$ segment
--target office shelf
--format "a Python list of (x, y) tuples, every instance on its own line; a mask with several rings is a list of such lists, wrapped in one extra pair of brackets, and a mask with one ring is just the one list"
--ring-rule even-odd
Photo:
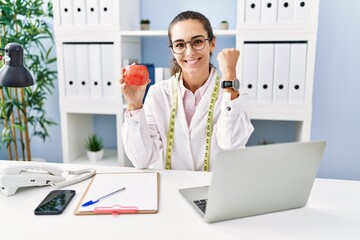
[[(121, 95), (118, 83), (119, 71), (123, 64), (124, 59), (136, 59), (141, 62), (142, 58), (141, 42), (143, 38), (160, 37), (167, 38), (167, 29), (153, 30), (139, 30), (141, 0), (128, 1), (124, 0), (86, 0), (82, 1), (70, 0), (54, 0), (54, 27), (58, 62), (59, 90), (62, 134), (62, 142), (64, 153), (64, 162), (86, 162), (85, 149), (83, 145), (83, 138), (94, 131), (93, 117), (97, 115), (113, 115), (116, 119), (116, 149), (111, 150), (112, 160), (99, 161), (99, 164), (107, 163), (125, 166), (131, 165), (126, 159), (121, 136), (121, 126), (123, 122), (123, 113), (126, 105)], [(244, 47), (249, 43), (305, 43), (307, 47), (306, 53), (305, 82), (304, 96), (300, 103), (277, 103), (272, 100), (265, 102), (251, 100), (251, 118), (263, 120), (296, 121), (298, 126), (296, 140), (305, 141), (310, 139), (310, 135), (312, 112), (312, 94), (316, 44), (319, 0), (238, 0), (230, 4), (223, 2), (221, 11), (234, 13), (236, 17), (236, 26), (228, 30), (219, 30), (214, 27), (215, 36), (234, 37), (235, 41), (235, 46), (241, 53), (237, 68), (238, 78), (245, 83), (248, 79), (243, 79), (244, 67)], [(68, 78), (65, 67), (67, 61), (71, 61), (75, 56), (66, 52), (65, 47), (71, 45), (85, 45), (89, 47), (95, 45), (99, 47), (110, 45), (112, 50), (105, 54), (112, 65), (107, 77), (99, 80), (111, 82), (115, 94), (110, 96), (102, 91), (102, 96), (93, 97), (91, 90), (88, 95), (80, 94), (70, 94), (68, 90)], [(294, 15), (286, 21), (280, 21), (280, 14), (287, 9), (281, 7), (286, 4), (291, 7)], [(89, 58), (88, 72), (103, 64), (104, 58)], [(270, 5), (275, 9), (277, 15), (271, 20), (266, 14)], [(251, 16), (252, 6), (257, 6), (258, 16)], [(214, 13), (205, 13), (210, 19), (218, 14), (219, 8)], [(303, 6), (299, 11), (306, 17), (302, 17), (297, 12), (298, 6)], [(82, 66), (81, 64), (74, 69), (79, 70)], [(157, 0), (152, 0), (155, 6)], [(261, 12), (258, 7), (263, 8)], [(192, 5), (186, 8), (191, 9)]]

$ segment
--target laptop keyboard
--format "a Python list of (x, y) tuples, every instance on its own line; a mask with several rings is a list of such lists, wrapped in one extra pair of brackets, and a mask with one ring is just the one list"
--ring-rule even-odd
[(205, 214), (206, 209), (207, 199), (199, 199), (201, 200), (197, 200), (193, 201), (201, 211)]

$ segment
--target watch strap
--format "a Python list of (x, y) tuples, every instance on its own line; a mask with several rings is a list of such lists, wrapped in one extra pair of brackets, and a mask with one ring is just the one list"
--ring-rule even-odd
[(223, 88), (229, 88), (233, 87), (233, 81), (222, 81), (221, 86)]

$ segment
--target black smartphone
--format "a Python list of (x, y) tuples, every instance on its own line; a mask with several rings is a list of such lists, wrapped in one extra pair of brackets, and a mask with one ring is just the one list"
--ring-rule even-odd
[(69, 203), (76, 193), (75, 190), (54, 190), (50, 192), (38, 206), (34, 211), (35, 216), (36, 215), (54, 215), (61, 214)]

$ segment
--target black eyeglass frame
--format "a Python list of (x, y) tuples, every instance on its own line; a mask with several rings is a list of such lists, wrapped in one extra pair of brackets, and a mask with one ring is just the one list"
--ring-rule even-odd
[[(204, 42), (209, 41), (213, 39), (213, 36), (206, 38), (202, 35), (198, 35), (193, 37), (192, 36), (191, 40), (187, 41), (179, 40), (175, 40), (177, 41), (173, 42), (168, 46), (174, 54), (178, 54), (178, 55), (182, 54), (186, 51), (187, 45), (188, 42), (191, 45), (192, 49), (196, 51), (200, 51), (204, 49), (206, 44), (205, 43), (201, 49), (196, 49), (192, 43), (192, 41), (193, 41), (198, 38), (201, 37), (204, 39)], [(173, 48), (173, 44), (177, 42), (185, 43), (184, 44), (185, 46), (183, 52), (179, 53), (175, 52)]]

